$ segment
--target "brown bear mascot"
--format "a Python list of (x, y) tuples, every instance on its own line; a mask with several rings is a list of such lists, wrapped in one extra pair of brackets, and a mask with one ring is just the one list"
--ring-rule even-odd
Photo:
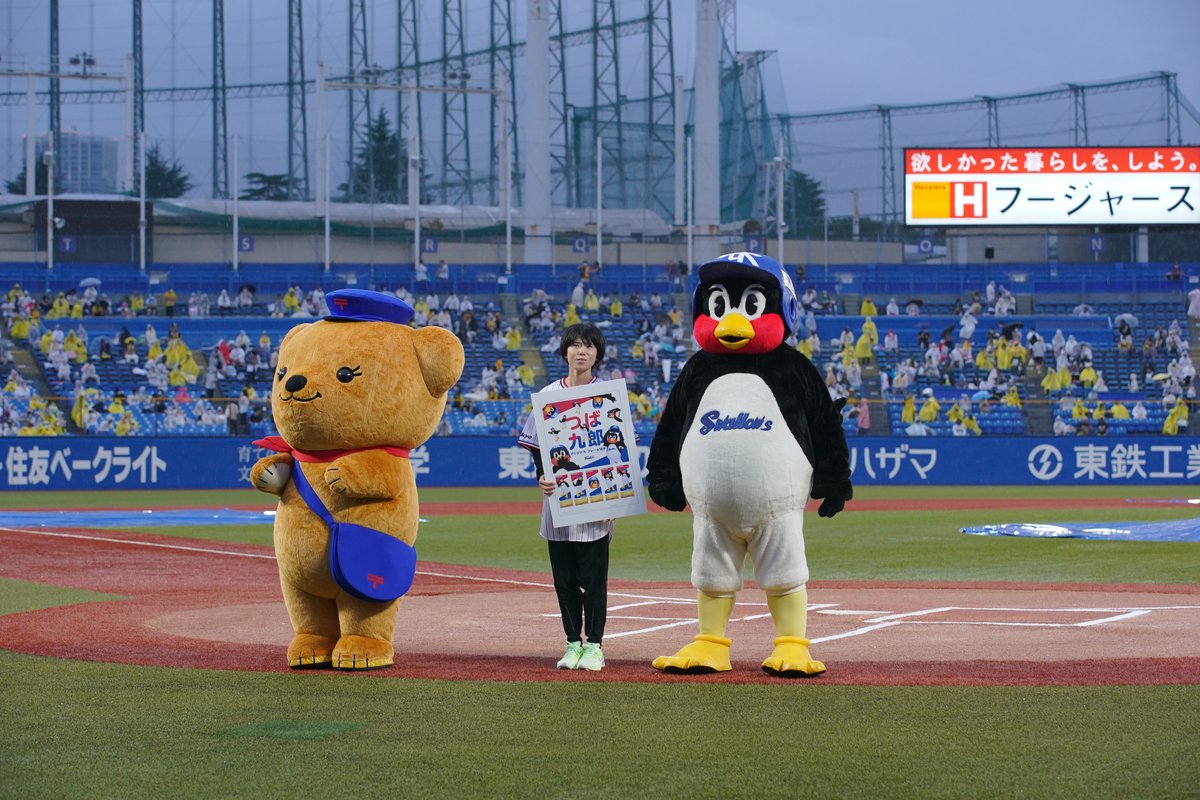
[(279, 435), (254, 442), (275, 452), (258, 460), (249, 476), (256, 489), (279, 495), (273, 538), (283, 594), (295, 634), (286, 653), (292, 668), (374, 669), (394, 664), (393, 635), (400, 598), (410, 587), (416, 564), (415, 541), (418, 530), (418, 503), (414, 472), (407, 453), (429, 439), (441, 418), (449, 389), (459, 380), (464, 364), (464, 350), (455, 335), (439, 327), (411, 328), (412, 307), (390, 294), (346, 288), (328, 293), (329, 316), (291, 329), (281, 343), (272, 390), (272, 412)]

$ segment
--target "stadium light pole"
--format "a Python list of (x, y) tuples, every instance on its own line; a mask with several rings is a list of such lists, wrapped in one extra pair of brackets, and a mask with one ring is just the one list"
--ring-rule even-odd
[[(457, 85), (428, 86), (412, 83), (400, 83), (387, 79), (385, 74), (389, 71), (372, 69), (371, 74), (346, 76), (322, 79), (320, 89), (323, 94), (325, 89), (407, 92), (410, 96), (408, 115), (409, 203), (413, 216), (414, 239), (413, 244), (413, 263), (415, 268), (422, 256), (420, 202), (421, 165), (420, 142), (418, 133), (417, 104), (420, 93), (448, 94), (452, 93), (475, 94), (486, 94), (497, 98), (502, 109), (504, 130), (502, 136), (505, 150), (501, 155), (502, 163), (507, 164), (509, 159), (507, 152), (508, 146), (506, 92), (502, 85), (507, 83), (507, 71), (499, 71), (504, 77), (501, 87), (472, 87), (461, 84)], [(508, 196), (511, 179), (511, 168), (505, 165), (502, 177), (502, 191)], [(510, 229), (507, 236), (511, 238), (511, 216), (506, 216), (506, 227)], [(511, 273), (511, 254), (507, 254), (506, 268)], [(391, 71), (398, 77), (402, 70)], [(511, 214), (511, 209), (505, 209), (506, 215)]]
[(787, 164), (784, 154), (784, 137), (780, 135), (778, 143), (778, 154), (775, 159), (776, 165), (776, 220), (777, 242), (777, 254), (778, 260), (781, 265), (785, 264), (784, 247), (784, 236), (786, 225), (784, 218), (784, 175)]
[(47, 169), (47, 196), (46, 229), (47, 272), (52, 272), (54, 267), (54, 165), (55, 153), (53, 149), (54, 131), (50, 130), (48, 134), (48, 149), (43, 152), (43, 163)]
[(44, 78), (55, 80), (112, 80), (124, 85), (128, 84), (127, 76), (92, 70), (96, 63), (94, 57), (85, 53), (74, 57), (70, 61), (73, 65), (81, 67), (80, 71), (40, 70), (32, 70), (0, 67), (0, 77), (26, 78), (27, 134), (25, 153), (26, 181), (26, 196), (32, 198), (35, 194), (36, 147), (34, 143), (35, 135), (35, 103), (34, 78)]
[(239, 198), (240, 192), (239, 159), (239, 136), (234, 135), (232, 153), (233, 170), (232, 211), (232, 231), (233, 235), (232, 268), (234, 273), (239, 272), (240, 265), (239, 252), (239, 241), (240, 237), (239, 224)]
[(330, 158), (330, 137), (324, 136), (324, 162), (323, 167), (325, 174), (323, 178), (323, 227), (324, 269), (326, 273), (330, 272), (332, 263), (331, 254), (331, 204), (329, 172)]
[(146, 271), (146, 235), (147, 231), (146, 196), (145, 132), (138, 132), (139, 182), (139, 220), (138, 224), (139, 234), (139, 270), (143, 275)]
[[(687, 178), (685, 194), (686, 218), (686, 247), (687, 259), (686, 272), (689, 276), (694, 265), (694, 193), (695, 189), (694, 182), (694, 139), (688, 135), (686, 144), (685, 157), (685, 170)], [(686, 278), (684, 287), (686, 290)]]
[(596, 258), (598, 271), (603, 268), (603, 241), (602, 237), (603, 219), (603, 177), (602, 138), (597, 135), (596, 140), (596, 247), (597, 253)]
[(504, 212), (505, 222), (505, 275), (512, 275), (512, 214), (511, 191), (511, 145), (509, 133), (509, 96), (506, 88), (508, 84), (508, 70), (500, 69), (493, 83), (500, 87), (498, 97), (501, 114), (500, 122), (501, 130), (501, 142), (500, 165), (501, 170), (500, 197)]
[(25, 160), (26, 166), (25, 176), (26, 190), (26, 196), (32, 198), (36, 193), (36, 171), (33, 167), (35, 160), (35, 134), (36, 116), (35, 105), (34, 76), (30, 73), (27, 77), (27, 90), (26, 94), (27, 112), (27, 127)]
[(419, 97), (417, 87), (413, 86), (408, 89), (409, 99), (407, 110), (408, 126), (408, 202), (413, 214), (414, 226), (413, 257), (414, 271), (421, 258), (421, 229), (420, 206), (421, 161), (419, 129)]

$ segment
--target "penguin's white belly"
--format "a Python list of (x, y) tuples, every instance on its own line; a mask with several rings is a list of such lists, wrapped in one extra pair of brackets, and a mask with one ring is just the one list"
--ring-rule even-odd
[(770, 388), (757, 375), (736, 373), (719, 377), (705, 390), (681, 448), (680, 461), (684, 492), (695, 512), (717, 517), (736, 527), (749, 528), (782, 512), (803, 508), (811, 488), (812, 466), (788, 426)]

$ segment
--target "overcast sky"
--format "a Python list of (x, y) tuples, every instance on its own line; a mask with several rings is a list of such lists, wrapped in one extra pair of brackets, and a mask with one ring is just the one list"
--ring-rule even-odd
[[(970, 0), (740, 0), (737, 24), (739, 50), (776, 50), (788, 110), (794, 113), (830, 111), (870, 105), (936, 102), (985, 95), (1006, 95), (1075, 83), (1089, 83), (1160, 71), (1177, 72), (1179, 89), (1192, 105), (1200, 108), (1200, 0), (1007, 0), (1004, 4)], [(211, 4), (205, 0), (144, 0), (146, 87), (205, 86), (211, 82)], [(286, 80), (286, 0), (225, 0), (227, 69), (229, 84)], [(130, 0), (60, 0), (60, 51), (64, 59), (86, 50), (115, 72), (131, 48)], [(193, 173), (203, 180), (211, 133), (211, 113), (207, 100), (148, 110), (148, 135), (191, 160)], [(48, 0), (0, 0), (0, 58), (40, 68), (48, 62)], [(333, 75), (347, 68), (347, 0), (304, 0), (307, 62), (325, 61)], [(243, 161), (275, 158), (286, 149), (286, 134), (277, 123), (287, 107), (278, 99), (230, 104), (230, 130), (250, 142), (242, 151)], [(367, 0), (371, 60), (385, 64), (394, 56), (397, 0)], [(64, 125), (109, 136), (122, 135), (124, 119), (118, 106), (90, 107), (64, 105)], [(10, 176), (19, 162), (26, 115), (23, 104), (0, 107), (0, 170)], [(694, 46), (695, 0), (673, 0), (676, 70), (691, 80)], [(461, 0), (469, 29), (485, 30), (491, 0)], [(571, 30), (587, 26), (591, 16), (588, 0), (563, 0)], [(512, 0), (517, 41), (524, 39), (525, 0)], [(437, 20), (441, 0), (419, 0), (424, 18)], [(624, 19), (642, 14), (646, 0), (624, 0)], [(1184, 139), (1193, 144), (1200, 125), (1184, 113)], [(0, 79), (0, 91), (24, 92), (24, 80)], [(1148, 102), (1146, 115), (1161, 114), (1161, 99)], [(44, 131), (47, 118), (43, 107), (36, 127)], [(277, 164), (248, 167), (277, 172)], [(63, 90), (83, 88), (76, 82), (66, 82)], [(429, 58), (435, 48), (427, 44), (421, 56)], [(469, 39), (468, 50), (484, 46)]]
[[(1155, 71), (1178, 72), (1178, 87), (1194, 106), (1200, 107), (1200, 0), (1008, 0), (998, 3), (969, 0), (834, 0), (819, 3), (797, 0), (741, 0), (738, 15), (738, 48), (744, 50), (777, 50), (792, 112), (824, 111), (864, 105), (938, 101), (982, 95), (1000, 95), (1070, 83), (1091, 82)], [(675, 3), (675, 15), (691, 4)]]
[[(1008, 0), (1002, 4), (970, 0), (741, 0), (738, 10), (738, 48), (778, 51), (792, 112), (831, 110), (860, 105), (934, 101), (984, 94), (1005, 94), (1070, 82), (1087, 82), (1162, 70), (1178, 72), (1180, 88), (1195, 106), (1200, 104), (1200, 0)], [(158, 71), (207, 72), (212, 60), (207, 33), (211, 4), (194, 0), (144, 0), (147, 65)], [(88, 48), (104, 59), (118, 61), (129, 49), (130, 0), (60, 0), (61, 47), (64, 57)], [(252, 60), (260, 73), (276, 73), (273, 62), (284, 59), (286, 4), (283, 0), (226, 0), (227, 45), (235, 49), (248, 27), (257, 27)], [(0, 39), (1, 55), (23, 55), (30, 64), (47, 58), (48, 0), (0, 0), (0, 24), (8, 30)], [(320, 51), (331, 64), (344, 59), (346, 0), (304, 0), (310, 59)], [(674, 0), (677, 63), (690, 73), (694, 0)], [(394, 0), (369, 0), (376, 51), (394, 38)], [(462, 0), (465, 14), (486, 17), (489, 0)], [(524, 0), (513, 0), (513, 15), (523, 29)], [(170, 49), (153, 42), (173, 24)], [(587, 0), (563, 0), (576, 16)], [(229, 52), (230, 64), (242, 60), (237, 52)], [(437, 7), (436, 0), (422, 0), (422, 6)], [(149, 75), (146, 85), (164, 85)]]

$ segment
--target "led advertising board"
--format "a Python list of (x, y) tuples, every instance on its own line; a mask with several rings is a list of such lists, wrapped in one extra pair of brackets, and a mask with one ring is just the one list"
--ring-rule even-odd
[(1146, 147), (905, 148), (905, 221), (911, 226), (1009, 226), (1016, 225), (1067, 226), (1200, 224), (1200, 147)]

